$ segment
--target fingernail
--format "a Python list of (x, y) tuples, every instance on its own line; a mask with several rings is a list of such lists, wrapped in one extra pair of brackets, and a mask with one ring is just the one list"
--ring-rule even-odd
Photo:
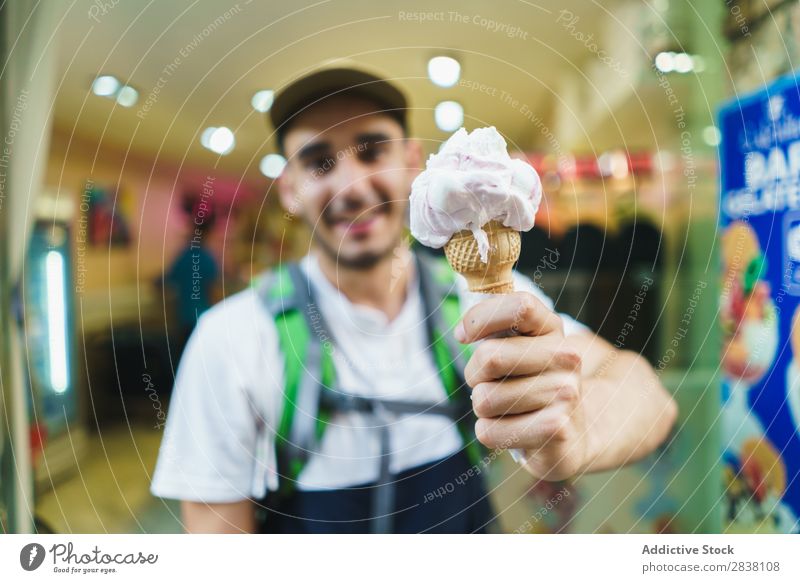
[(457, 341), (463, 344), (466, 339), (466, 335), (464, 327), (463, 322), (459, 322), (456, 326), (454, 331), (454, 335)]

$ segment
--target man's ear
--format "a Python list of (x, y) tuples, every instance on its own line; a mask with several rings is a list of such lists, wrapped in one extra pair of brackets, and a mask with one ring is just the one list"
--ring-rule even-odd
[(424, 154), (422, 143), (416, 139), (407, 139), (405, 145), (406, 166), (410, 174), (410, 180), (412, 180), (419, 174), (422, 169)]
[(296, 191), (291, 171), (287, 163), (282, 172), (276, 180), (277, 187), (281, 204), (287, 213), (293, 215), (298, 213), (300, 209), (300, 205)]

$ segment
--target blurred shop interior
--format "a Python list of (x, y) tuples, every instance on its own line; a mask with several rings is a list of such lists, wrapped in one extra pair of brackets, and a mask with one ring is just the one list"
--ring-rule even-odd
[[(562, 483), (537, 482), (519, 473), (502, 478), (511, 460), (497, 459), (495, 498), (507, 532), (720, 532), (724, 509), (716, 427), (720, 405), (717, 262), (719, 103), (788, 72), (798, 55), (798, 3), (665, 0), (541, 3), (421, 2), (364, 3), (346, 0), (315, 4), (187, 2), (141, 4), (79, 0), (72, 3), (6, 3), (3, 7), (3, 134), (7, 136), (0, 203), (3, 369), (1, 532), (180, 532), (178, 504), (150, 496), (148, 489), (186, 328), (171, 296), (171, 270), (192, 235), (192, 217), (211, 217), (206, 249), (219, 274), (207, 291), (211, 303), (236, 292), (281, 258), (300, 258), (309, 244), (305, 230), (285, 221), (272, 182), (283, 167), (265, 117), (274, 90), (291, 77), (330, 59), (346, 59), (396, 79), (412, 99), (411, 129), (430, 153), (457, 128), (496, 125), (515, 154), (531, 162), (543, 178), (545, 197), (533, 230), (524, 234), (520, 268), (566, 311), (619, 346), (643, 352), (682, 407), (678, 431), (654, 456), (622, 469)], [(544, 517), (531, 520), (532, 511), (562, 489), (570, 494)], [(638, 325), (622, 334), (633, 309)], [(755, 63), (751, 48), (766, 48)]]

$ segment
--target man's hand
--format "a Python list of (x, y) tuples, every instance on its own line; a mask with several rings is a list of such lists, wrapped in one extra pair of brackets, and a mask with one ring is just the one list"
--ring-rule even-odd
[[(582, 357), (565, 342), (561, 318), (530, 293), (518, 292), (489, 298), (468, 310), (456, 332), (456, 338), (464, 344), (481, 340), (465, 369), (466, 382), (473, 388), (473, 407), (477, 416), (476, 437), (489, 448), (524, 448), (527, 469), (536, 477), (551, 480), (566, 479), (581, 471), (591, 455), (582, 390)], [(518, 335), (498, 338), (509, 333)]]

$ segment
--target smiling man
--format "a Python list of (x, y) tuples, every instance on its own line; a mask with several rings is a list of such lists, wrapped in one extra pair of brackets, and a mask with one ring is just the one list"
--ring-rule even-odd
[[(521, 464), (535, 477), (554, 480), (619, 466), (644, 457), (665, 439), (676, 418), (676, 406), (649, 365), (636, 353), (619, 351), (568, 316), (554, 312), (552, 302), (529, 279), (516, 275), (516, 292), (476, 303), (447, 265), (404, 244), (410, 187), (424, 160), (420, 143), (407, 135), (405, 96), (389, 81), (352, 69), (327, 69), (304, 77), (278, 93), (270, 113), (280, 147), (289, 161), (277, 185), (289, 218), (299, 217), (311, 228), (312, 240), (308, 255), (300, 263), (282, 265), (245, 291), (230, 297), (202, 315), (181, 362), (152, 488), (154, 495), (180, 499), (187, 532), (485, 532), (494, 519), (483, 483), (480, 446), (516, 449)], [(517, 336), (500, 338), (511, 329)]]

